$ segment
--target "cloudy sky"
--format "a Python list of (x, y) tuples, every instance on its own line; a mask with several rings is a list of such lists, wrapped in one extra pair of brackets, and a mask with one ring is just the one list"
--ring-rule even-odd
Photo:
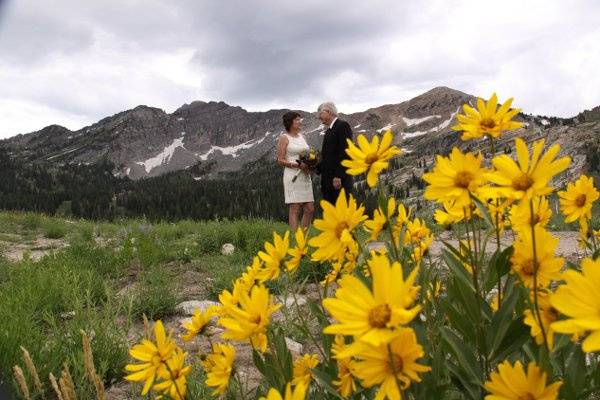
[(142, 104), (159, 107), (170, 113), (183, 104), (196, 100), (220, 100), (252, 110), (287, 108), (314, 110), (322, 100), (333, 99), (343, 112), (360, 111), (372, 106), (401, 102), (439, 85), (448, 86), (471, 94), (487, 97), (496, 90), (501, 100), (515, 96), (515, 105), (530, 113), (568, 117), (600, 103), (600, 2), (594, 0), (546, 1), (428, 0), (421, 1), (385, 0), (353, 1), (267, 0), (0, 0), (0, 138), (33, 131), (55, 122), (75, 130), (109, 115)]

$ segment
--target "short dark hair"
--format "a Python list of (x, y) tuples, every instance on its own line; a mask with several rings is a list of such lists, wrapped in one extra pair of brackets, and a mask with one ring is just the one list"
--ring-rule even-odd
[(298, 117), (300, 117), (300, 114), (294, 111), (288, 111), (282, 116), (284, 126), (286, 131), (289, 131), (291, 127), (294, 120)]

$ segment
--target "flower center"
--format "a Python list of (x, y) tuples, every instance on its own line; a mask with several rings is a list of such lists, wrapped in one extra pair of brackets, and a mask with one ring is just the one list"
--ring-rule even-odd
[(534, 274), (534, 261), (530, 259), (530, 260), (525, 261), (522, 265), (522, 266), (521, 270), (524, 275), (531, 276)]
[(521, 191), (525, 191), (529, 189), (533, 184), (534, 182), (532, 178), (526, 173), (522, 173), (521, 175), (513, 180), (512, 185), (515, 190)]
[(367, 156), (365, 159), (365, 163), (370, 165), (377, 161), (378, 161), (379, 157), (378, 157), (377, 153), (372, 153), (368, 155)]
[(537, 214), (535, 214), (531, 219), (531, 225), (537, 225), (541, 220), (540, 216)]
[(495, 121), (493, 119), (489, 118), (484, 118), (480, 123), (481, 127), (485, 128), (486, 129), (493, 129), (496, 125)]
[(396, 354), (393, 354), (391, 358), (392, 360), (393, 366), (392, 364), (393, 370), (397, 373), (399, 373), (403, 371), (403, 361), (402, 357)]
[(377, 306), (370, 310), (368, 317), (369, 325), (376, 328), (385, 328), (387, 324), (391, 318), (391, 310), (387, 304), (382, 304)]
[(162, 362), (162, 358), (158, 354), (153, 356), (151, 362), (153, 365), (157, 365), (161, 363)]
[(583, 207), (586, 203), (586, 195), (584, 194), (580, 194), (580, 195), (576, 197), (575, 202), (576, 206), (579, 207)]
[(464, 189), (468, 189), (469, 187), (470, 182), (474, 179), (474, 177), (472, 173), (468, 171), (461, 171), (459, 172), (458, 172), (454, 180), (454, 182), (456, 186)]
[(519, 396), (517, 400), (536, 400), (536, 398), (530, 393), (526, 393), (526, 394)]
[(343, 231), (350, 228), (349, 227), (348, 224), (344, 221), (337, 223), (335, 230), (336, 236), (337, 238), (341, 238)]

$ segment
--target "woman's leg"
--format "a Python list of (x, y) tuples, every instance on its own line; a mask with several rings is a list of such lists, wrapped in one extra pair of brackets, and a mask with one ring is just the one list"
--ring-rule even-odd
[(292, 232), (295, 232), (297, 228), (299, 223), (300, 215), (301, 203), (292, 203), (290, 204), (289, 205), (289, 225)]
[(302, 219), (301, 226), (306, 229), (311, 223), (313, 218), (314, 212), (314, 202), (308, 202), (303, 204), (303, 215)]

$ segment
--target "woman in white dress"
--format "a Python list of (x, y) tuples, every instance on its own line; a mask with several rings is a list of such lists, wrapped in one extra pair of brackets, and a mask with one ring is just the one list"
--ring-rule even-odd
[[(289, 224), (292, 231), (295, 231), (299, 225), (303, 228), (307, 228), (312, 221), (314, 210), (314, 200), (311, 177), (309, 168), (301, 165), (297, 161), (301, 152), (309, 150), (309, 146), (300, 131), (301, 127), (301, 119), (298, 113), (291, 111), (283, 114), (283, 124), (286, 131), (280, 136), (277, 149), (277, 160), (278, 164), (284, 167), (283, 180), (285, 199), (285, 203), (289, 205)], [(302, 212), (302, 219), (299, 218)], [(296, 175), (295, 182), (293, 180)]]

